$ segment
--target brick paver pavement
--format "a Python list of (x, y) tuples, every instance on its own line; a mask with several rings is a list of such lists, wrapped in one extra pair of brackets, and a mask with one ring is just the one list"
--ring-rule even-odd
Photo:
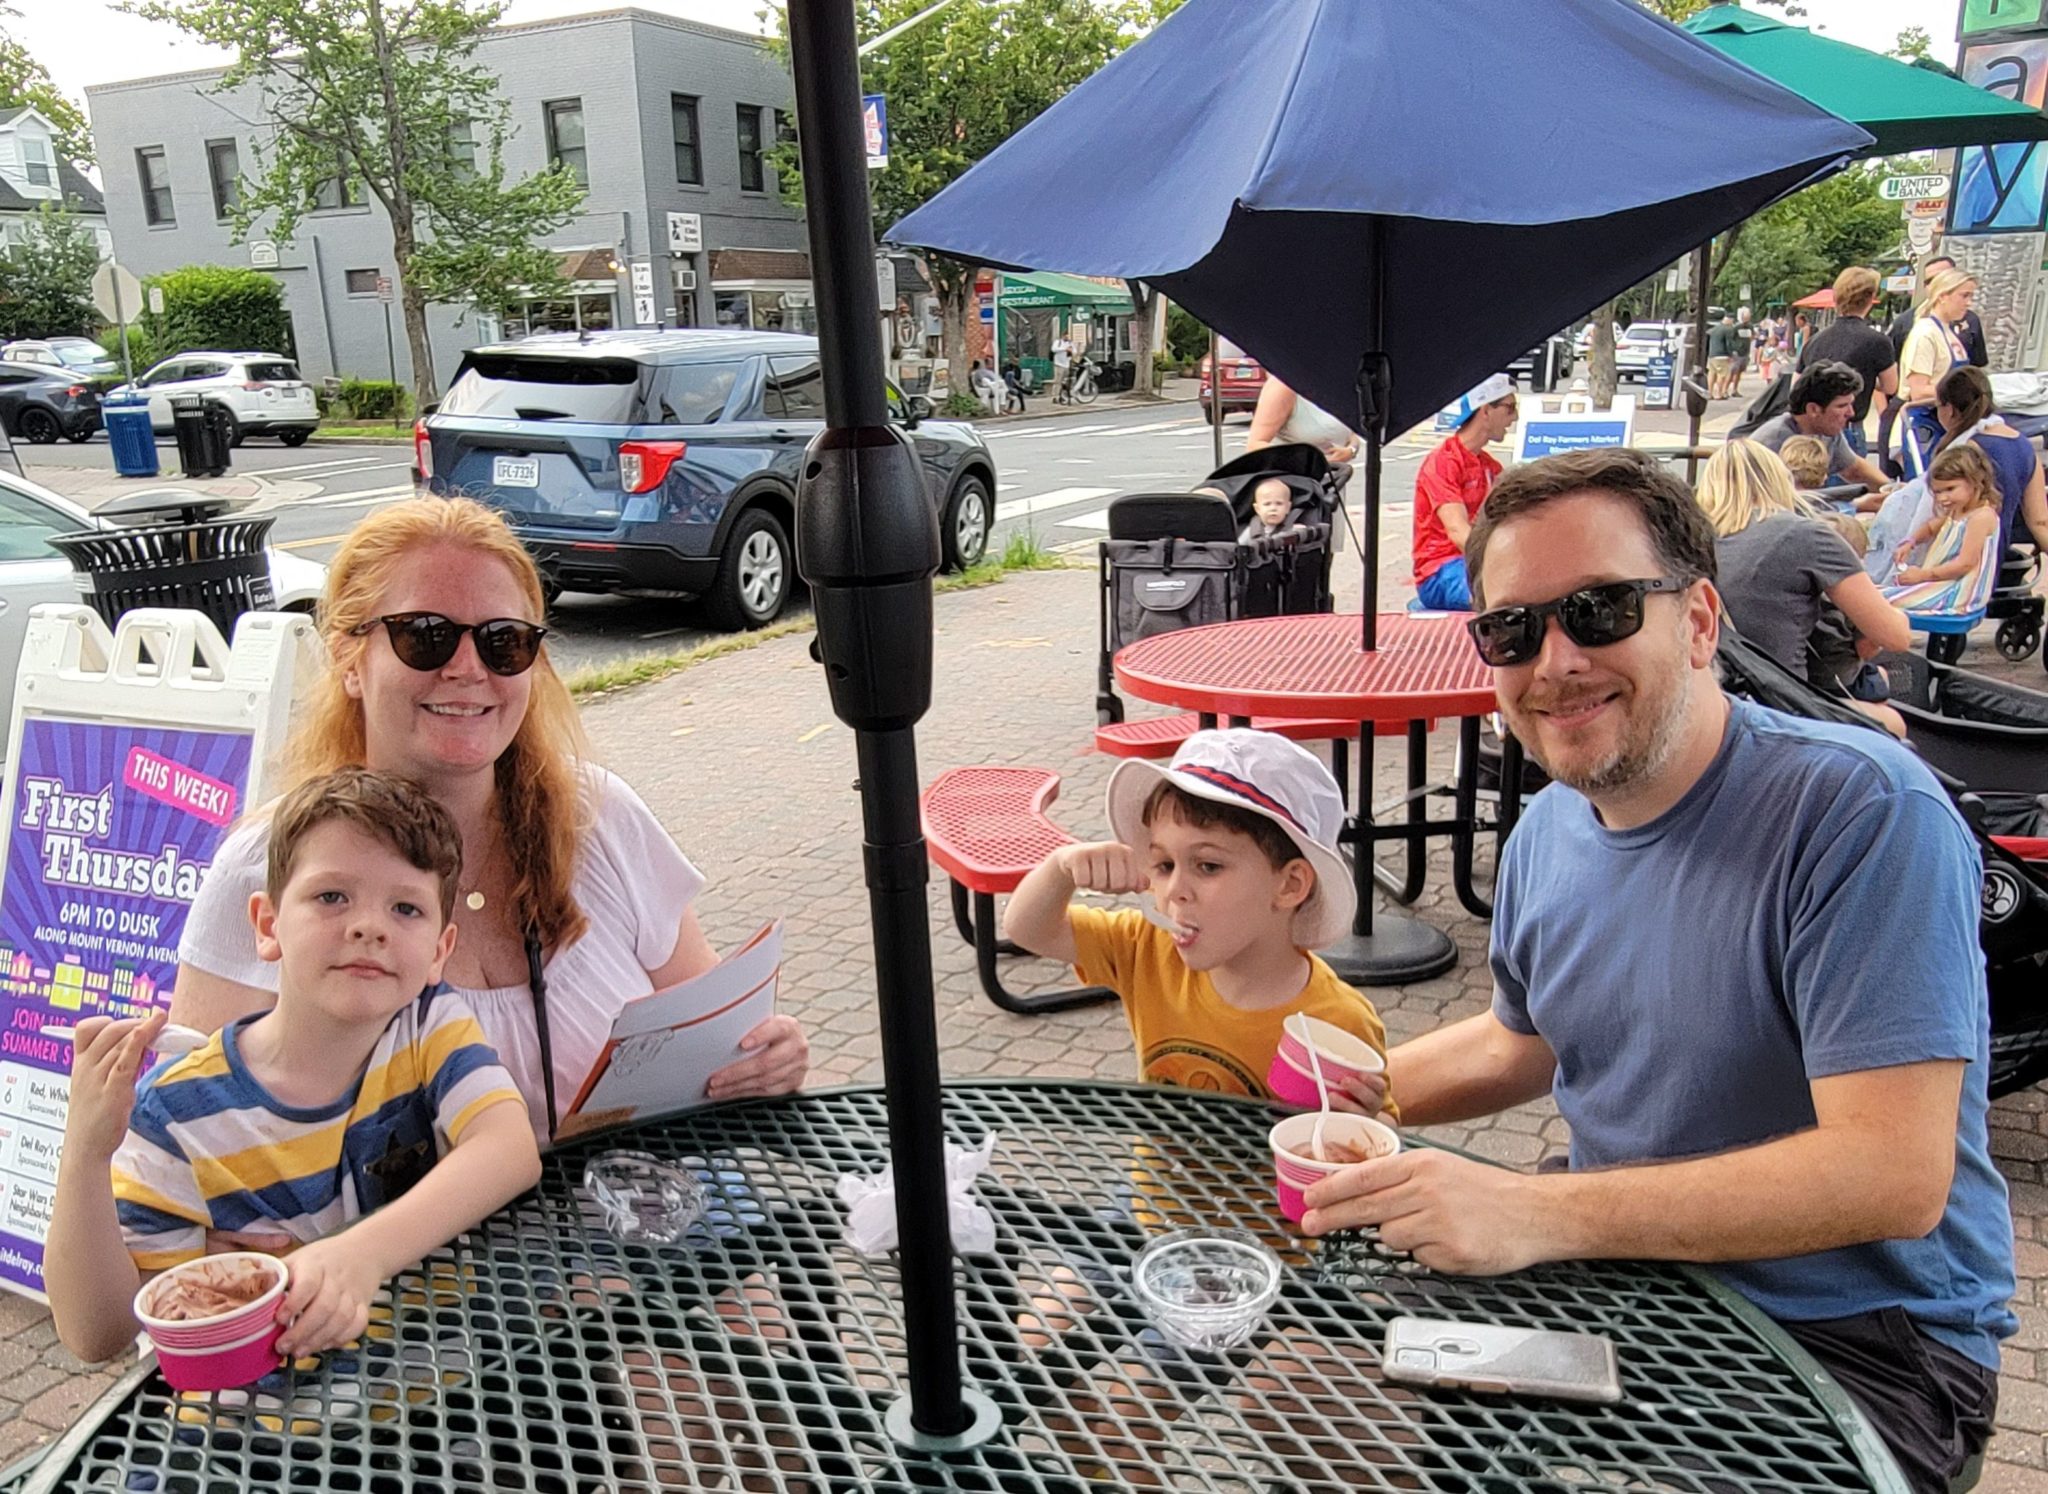
[[(727, 948), (773, 915), (787, 919), (785, 1007), (803, 1018), (812, 1034), (815, 1083), (865, 1082), (881, 1077), (851, 733), (834, 720), (806, 638), (797, 635), (710, 662), (664, 682), (588, 703), (584, 716), (599, 757), (633, 784), (712, 881), (700, 905), (712, 941)], [(1091, 571), (1019, 575), (996, 587), (938, 599), (937, 700), (919, 735), (921, 778), (955, 765), (1005, 761), (1049, 766), (1064, 775), (1056, 816), (1080, 835), (1101, 832), (1101, 790), (1114, 763), (1090, 753), (1096, 602)], [(1994, 1147), (2011, 1182), (2020, 1253), (2022, 1330), (2006, 1353), (2000, 1433), (1984, 1490), (2048, 1494), (2048, 1392), (2040, 1356), (2048, 1352), (2048, 1091), (2008, 1098), (1994, 1109)], [(929, 893), (940, 1034), (948, 1076), (1130, 1077), (1135, 1067), (1128, 1033), (1115, 1007), (1029, 1018), (1000, 1013), (980, 995), (971, 952), (953, 932), (940, 879)], [(50, 1437), (107, 1378), (77, 1372), (36, 1307), (0, 1297), (0, 1461)], [(1453, 933), (1462, 950), (1458, 968), (1435, 981), (1371, 993), (1396, 1041), (1484, 1009), (1489, 986), (1484, 964), (1486, 928), (1456, 905), (1441, 854), (1417, 913)], [(1437, 1136), (1509, 1165), (1528, 1168), (1565, 1145), (1564, 1125), (1546, 1100), (1472, 1127), (1441, 1128)], [(1070, 981), (1050, 965), (1012, 962), (1018, 987)], [(1380, 782), (1391, 785), (1398, 743), (1385, 744)], [(1406, 563), (1399, 547), (1387, 557), (1391, 581)], [(1341, 573), (1340, 596), (1356, 594), (1356, 580)], [(1996, 661), (1988, 647), (1976, 647), (1971, 662)], [(2021, 667), (2019, 678), (2038, 683), (2037, 664)], [(1446, 762), (1451, 733), (1441, 731), (1437, 748)]]

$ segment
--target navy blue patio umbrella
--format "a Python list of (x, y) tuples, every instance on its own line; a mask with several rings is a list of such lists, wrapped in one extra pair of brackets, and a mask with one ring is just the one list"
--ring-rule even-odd
[(1380, 451), (1389, 436), (1422, 421), (1552, 332), (1726, 227), (1863, 153), (1872, 137), (1626, 0), (1193, 0), (888, 233), (889, 239), (1003, 268), (1050, 269), (1146, 281), (1254, 355), (1298, 393), (1356, 422), (1365, 443), (1364, 648), (1375, 647)]

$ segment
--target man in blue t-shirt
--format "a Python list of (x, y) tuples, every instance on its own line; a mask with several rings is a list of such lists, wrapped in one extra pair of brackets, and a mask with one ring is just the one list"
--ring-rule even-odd
[(1998, 1341), (2016, 1331), (2012, 1232), (2005, 1186), (1987, 1151), (1988, 1002), (1977, 930), (1981, 865), (1971, 835), (1927, 769), (1881, 732), (1796, 719), (1727, 697), (1713, 673), (1719, 623), (1713, 532), (1681, 483), (1640, 453), (1604, 449), (1544, 459), (1497, 483), (1466, 547), (1478, 614), (1470, 624), (1510, 726), (1556, 782), (1533, 800), (1501, 860), (1491, 947), (1493, 1010), (1395, 1048), (1388, 1073), (1408, 1125), (1470, 1120), (1552, 1093), (1573, 1134), (1570, 1172), (1528, 1176), (1427, 1149), (1351, 1166), (1310, 1191), (1309, 1233), (1377, 1224), (1385, 1241), (1442, 1270), (1486, 1275), (1562, 1258), (1652, 1258), (1705, 1262), (1807, 1346), (1862, 1405), (1917, 1489), (1938, 1490), (1988, 1438), (1997, 1396)]

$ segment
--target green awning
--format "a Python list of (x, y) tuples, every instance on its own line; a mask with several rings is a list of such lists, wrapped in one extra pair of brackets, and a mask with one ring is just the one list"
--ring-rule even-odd
[(1697, 14), (1684, 28), (1725, 55), (1843, 119), (1859, 125), (1876, 137), (1869, 155), (1887, 155), (1939, 148), (2048, 140), (2048, 114), (1979, 87), (1793, 26), (1734, 4), (1719, 4)]
[(1121, 287), (1107, 285), (1077, 276), (1054, 272), (1004, 272), (1001, 283), (1000, 305), (1005, 311), (1074, 306), (1118, 307), (1125, 311), (1133, 310), (1131, 299)]

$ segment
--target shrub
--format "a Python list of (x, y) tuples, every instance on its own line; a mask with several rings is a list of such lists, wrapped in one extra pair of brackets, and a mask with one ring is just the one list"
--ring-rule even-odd
[(399, 420), (407, 409), (406, 393), (400, 386), (388, 380), (343, 378), (338, 398), (347, 408), (352, 417), (361, 420)]
[[(135, 373), (138, 377), (158, 360), (153, 353), (153, 346), (140, 324), (130, 324), (128, 331), (129, 361)], [(119, 364), (121, 357), (121, 335), (119, 327), (110, 327), (99, 334), (98, 340), (103, 349)]]
[(268, 352), (295, 357), (290, 318), (284, 307), (280, 282), (251, 268), (193, 265), (146, 279), (145, 287), (162, 290), (165, 304), (163, 314), (144, 312), (143, 325), (152, 351), (158, 359), (196, 350)]
[(953, 392), (947, 396), (940, 413), (950, 418), (963, 418), (970, 419), (987, 413), (987, 407), (973, 395), (962, 392)]

